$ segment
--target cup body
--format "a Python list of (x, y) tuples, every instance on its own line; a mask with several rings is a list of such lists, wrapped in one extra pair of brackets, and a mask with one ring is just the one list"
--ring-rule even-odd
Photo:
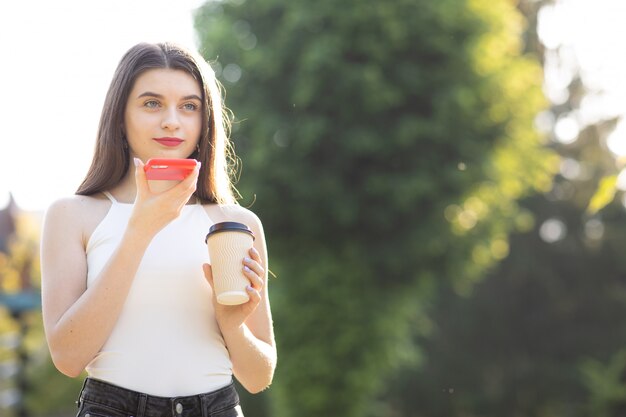
[(206, 237), (213, 277), (214, 287), (218, 303), (226, 305), (237, 305), (247, 302), (249, 298), (246, 288), (250, 283), (243, 273), (243, 265), (242, 260), (249, 255), (248, 250), (253, 247), (254, 235), (245, 224), (234, 222), (215, 223), (210, 229)]

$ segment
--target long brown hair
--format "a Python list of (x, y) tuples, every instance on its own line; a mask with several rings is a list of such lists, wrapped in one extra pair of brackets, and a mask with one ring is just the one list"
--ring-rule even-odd
[(141, 43), (130, 48), (122, 58), (115, 72), (103, 105), (92, 163), (85, 178), (75, 193), (81, 195), (91, 195), (110, 189), (122, 180), (130, 167), (130, 156), (124, 132), (124, 114), (127, 101), (136, 79), (144, 72), (151, 69), (168, 69), (183, 70), (192, 76), (200, 85), (203, 97), (202, 131), (199, 143), (199, 149), (189, 156), (202, 162), (195, 196), (203, 203), (218, 203), (223, 204), (236, 202), (231, 176), (237, 168), (237, 162), (228, 135), (230, 123), (223, 103), (222, 88), (213, 71), (206, 61), (196, 53), (173, 43)]

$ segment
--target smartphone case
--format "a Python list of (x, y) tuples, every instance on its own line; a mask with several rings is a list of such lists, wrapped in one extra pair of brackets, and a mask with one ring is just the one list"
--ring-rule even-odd
[(193, 159), (181, 159), (159, 158), (154, 158), (148, 160), (144, 166), (144, 170), (148, 180), (182, 180), (195, 168), (197, 161)]

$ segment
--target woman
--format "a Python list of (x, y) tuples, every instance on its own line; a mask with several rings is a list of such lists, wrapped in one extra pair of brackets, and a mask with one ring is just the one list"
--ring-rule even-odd
[[(276, 352), (267, 286), (267, 252), (261, 222), (254, 214), (236, 204), (229, 178), (227, 124), (224, 115), (219, 85), (212, 70), (200, 56), (174, 44), (141, 44), (132, 47), (123, 57), (115, 73), (104, 104), (92, 164), (76, 195), (53, 203), (47, 210), (42, 237), (42, 306), (46, 337), (54, 364), (63, 373), (74, 378), (86, 370), (88, 375), (79, 399), (79, 416), (152, 416), (169, 415), (192, 416), (241, 416), (237, 394), (232, 384), (232, 375), (252, 394), (270, 385), (276, 364)], [(256, 236), (254, 246), (240, 265), (250, 282), (248, 303), (237, 306), (218, 305), (212, 290), (212, 275), (204, 238), (211, 224), (228, 220), (247, 224)], [(147, 180), (143, 167), (146, 160), (154, 158), (194, 158), (199, 163), (183, 181)]]

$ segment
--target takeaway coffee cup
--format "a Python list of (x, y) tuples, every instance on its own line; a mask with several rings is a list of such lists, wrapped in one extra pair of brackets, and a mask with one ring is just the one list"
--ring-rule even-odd
[(248, 251), (253, 246), (254, 234), (245, 224), (234, 222), (221, 222), (211, 226), (205, 240), (207, 244), (211, 263), (215, 291), (218, 303), (226, 305), (235, 305), (244, 303), (249, 300), (246, 288), (250, 283), (243, 273), (242, 259), (249, 256)]

